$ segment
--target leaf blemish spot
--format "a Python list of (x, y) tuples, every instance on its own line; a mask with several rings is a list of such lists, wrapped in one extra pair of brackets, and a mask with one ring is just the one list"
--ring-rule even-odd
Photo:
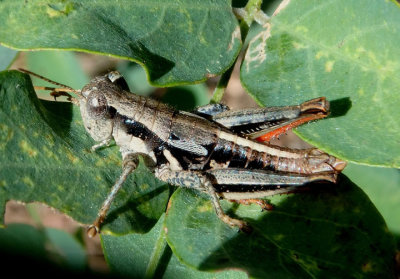
[(32, 181), (30, 177), (26, 176), (22, 178), (22, 181), (28, 186), (32, 187), (34, 186), (34, 182)]
[(328, 55), (326, 52), (322, 51), (318, 51), (315, 56), (316, 59), (318, 60), (323, 57), (327, 57)]
[(36, 150), (29, 145), (27, 141), (23, 140), (21, 141), (20, 141), (19, 145), (23, 152), (27, 153), (29, 156), (30, 157), (36, 157), (38, 153), (37, 150)]
[(271, 35), (270, 28), (271, 30), (271, 25), (272, 24), (268, 23), (262, 27), (266, 28), (265, 29), (265, 30), (261, 32), (250, 41), (248, 49), (246, 53), (245, 59), (246, 63), (246, 71), (249, 72), (250, 70), (250, 63), (255, 62), (258, 64), (253, 67), (256, 67), (262, 64), (262, 63), (266, 58), (266, 54), (267, 40)]
[(46, 144), (50, 146), (51, 147), (53, 147), (55, 143), (53, 136), (49, 134), (45, 135), (46, 140)]
[(105, 166), (104, 160), (97, 160), (95, 164), (96, 167), (101, 167)]
[(4, 149), (7, 143), (13, 138), (14, 134), (13, 130), (9, 127), (7, 125), (1, 124), (0, 125), (0, 149)]
[(75, 156), (69, 151), (65, 153), (67, 154), (66, 155), (69, 160), (74, 164), (78, 163), (79, 162), (79, 158)]
[(332, 71), (334, 63), (336, 62), (331, 60), (329, 62), (328, 60), (325, 64), (325, 72), (329, 72), (328, 73)]
[(200, 212), (210, 212), (212, 211), (212, 207), (211, 203), (206, 202), (201, 205), (197, 207), (197, 211)]
[(47, 158), (52, 158), (58, 160), (58, 157), (49, 149), (45, 146), (44, 145), (42, 149)]
[(151, 187), (146, 183), (140, 185), (140, 189), (143, 191), (147, 190)]
[(240, 28), (238, 25), (233, 32), (232, 35), (230, 44), (228, 46), (228, 51), (232, 50), (233, 47), (236, 40), (237, 38), (240, 42), (241, 40), (241, 35)]
[(366, 273), (367, 272), (371, 272), (373, 270), (372, 267), (372, 263), (370, 262), (368, 262), (362, 265), (362, 271)]

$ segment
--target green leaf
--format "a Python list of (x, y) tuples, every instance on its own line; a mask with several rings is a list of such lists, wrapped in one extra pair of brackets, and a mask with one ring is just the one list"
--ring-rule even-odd
[(189, 111), (193, 110), (196, 107), (208, 104), (209, 103), (209, 99), (207, 87), (203, 84), (197, 84), (195, 85), (188, 85), (175, 87), (167, 89), (166, 93), (162, 96), (161, 100), (162, 102), (170, 105), (176, 109), (180, 110)]
[(172, 0), (134, 1), (107, 1), (48, 0), (42, 1), (6, 0), (0, 6), (0, 43), (21, 50), (44, 49), (63, 49), (89, 52), (129, 59), (145, 66), (149, 78), (154, 85), (169, 85), (199, 81), (224, 72), (234, 61), (241, 47), (240, 33), (237, 21), (232, 12), (229, 0), (210, 0), (201, 2), (188, 0), (176, 1)]
[(400, 234), (400, 220), (399, 216), (400, 208), (400, 170), (396, 169), (381, 168), (365, 166), (353, 164), (349, 164), (344, 171), (345, 174), (361, 188), (365, 191), (384, 218), (389, 228), (392, 233)]
[(81, 244), (69, 234), (58, 229), (50, 228), (39, 229), (27, 224), (10, 224), (5, 228), (0, 229), (0, 251), (9, 255), (16, 256), (20, 256), (44, 262), (49, 262), (61, 264), (71, 270), (79, 270), (83, 271), (87, 266), (86, 255)]
[(20, 256), (23, 255), (26, 257), (45, 261), (49, 260), (48, 253), (45, 248), (46, 244), (46, 238), (45, 234), (41, 231), (37, 229), (32, 226), (24, 224), (10, 224), (5, 228), (0, 229), (0, 248), (1, 254), (7, 253)]
[(77, 239), (73, 238), (71, 234), (61, 230), (52, 228), (44, 228), (47, 239), (50, 244), (50, 249), (52, 249), (52, 252), (57, 254), (61, 259), (62, 266), (77, 271), (84, 271), (87, 266), (87, 258), (85, 249)]
[(157, 224), (151, 231), (144, 235), (132, 234), (118, 237), (114, 236), (102, 236), (102, 245), (105, 255), (106, 260), (112, 271), (119, 275), (134, 278), (219, 278), (247, 278), (246, 274), (238, 271), (227, 271), (215, 273), (203, 272), (197, 271), (179, 262), (176, 257), (166, 245), (164, 234), (165, 227), (163, 225), (164, 218), (161, 218)]
[(119, 72), (123, 75), (131, 91), (138, 95), (150, 96), (154, 92), (157, 98), (157, 93), (161, 93), (160, 101), (161, 101), (170, 105), (177, 109), (189, 111), (198, 106), (204, 105), (209, 103), (209, 95), (208, 90), (205, 84), (186, 85), (160, 89), (151, 86), (145, 79), (145, 73), (143, 69), (136, 64), (132, 63), (121, 63), (117, 68)]
[[(36, 52), (30, 52), (26, 53), (26, 60), (28, 68), (31, 71), (39, 74), (54, 81), (61, 81), (66, 85), (76, 89), (80, 89), (89, 82), (89, 80), (82, 68), (74, 52), (64, 51), (38, 51)], [(50, 84), (43, 80), (35, 77), (32, 77), (34, 84), (38, 86), (49, 86), (54, 87), (54, 84)], [(40, 95), (49, 97), (48, 91)]]
[(117, 69), (122, 75), (127, 82), (130, 91), (136, 93), (134, 94), (145, 96), (149, 96), (153, 91), (158, 88), (152, 86), (147, 82), (145, 70), (137, 64), (129, 61), (125, 61), (117, 64)]
[(0, 45), (0, 70), (3, 70), (8, 69), (8, 68), (14, 60), (16, 56), (18, 53), (17, 51), (4, 47)]
[(400, 64), (394, 57), (400, 57), (400, 25), (400, 11), (398, 6), (389, 1), (369, 1), (367, 6), (363, 0), (349, 1), (344, 0), (326, 1), (304, 0), (294, 0), (283, 2), (288, 5), (272, 18), (271, 23), (251, 41), (241, 68), (241, 80), (246, 88), (261, 105), (287, 105), (297, 103), (320, 96), (326, 96), (331, 102), (331, 116), (327, 119), (306, 125), (297, 130), (301, 137), (331, 154), (352, 162), (391, 167), (400, 167), (400, 131), (398, 121), (400, 117), (398, 89), (400, 85), (399, 72)]
[(262, 278), (394, 278), (394, 267), (395, 243), (381, 216), (365, 194), (345, 176), (341, 176), (341, 182), (337, 185), (330, 185), (317, 184), (312, 191), (300, 194), (271, 197), (271, 201), (275, 206), (274, 210), (262, 213), (258, 205), (246, 206), (239, 206), (227, 202), (223, 203), (224, 210), (231, 215), (246, 219), (254, 229), (250, 235), (241, 233), (223, 223), (217, 218), (209, 200), (197, 192), (181, 189), (173, 193), (165, 222), (168, 230), (167, 240), (176, 256), (187, 264), (202, 270), (212, 270), (224, 268), (238, 268), (247, 272), (251, 277)]
[(2, 274), (12, 274), (12, 278), (18, 278), (41, 277), (48, 278), (60, 277), (60, 273), (64, 276), (77, 278), (77, 276), (82, 275), (86, 278), (98, 278), (98, 274), (96, 274), (87, 269), (87, 263), (86, 254), (81, 244), (71, 235), (61, 230), (50, 228), (36, 228), (30, 225), (24, 224), (8, 224), (6, 228), (0, 229), (0, 248), (2, 263)]
[[(116, 146), (91, 153), (90, 148), (94, 143), (84, 129), (78, 108), (68, 103), (38, 101), (28, 75), (13, 71), (0, 72), (0, 114), (2, 121), (0, 125), (0, 213), (0, 222), (3, 223), (5, 203), (9, 200), (28, 202), (39, 201), (57, 209), (83, 224), (89, 224), (93, 222), (101, 205), (115, 181), (121, 173), (121, 161), (119, 152)], [(146, 232), (155, 224), (165, 209), (169, 194), (167, 185), (157, 180), (141, 163), (137, 170), (128, 178), (113, 204), (102, 229), (103, 233), (127, 233), (133, 231)]]

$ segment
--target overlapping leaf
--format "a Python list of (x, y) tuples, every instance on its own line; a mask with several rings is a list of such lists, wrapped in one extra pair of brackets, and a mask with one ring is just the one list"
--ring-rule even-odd
[(399, 216), (400, 208), (400, 170), (365, 166), (353, 164), (349, 164), (344, 171), (344, 173), (363, 189), (377, 208), (384, 218), (391, 232), (396, 234), (400, 234), (400, 220)]
[(4, 70), (7, 69), (15, 58), (17, 54), (17, 51), (4, 47), (0, 45), (0, 70)]
[(238, 232), (218, 220), (208, 198), (201, 198), (197, 192), (179, 190), (174, 193), (171, 199), (171, 206), (167, 213), (166, 223), (167, 231), (167, 239), (175, 255), (185, 263), (201, 270), (211, 270), (225, 268), (238, 268), (244, 270), (254, 278), (394, 278), (394, 255), (395, 247), (393, 239), (388, 231), (383, 219), (368, 198), (360, 189), (343, 175), (339, 185), (315, 185), (314, 191), (288, 196), (273, 196), (271, 202), (275, 205), (275, 209), (269, 212), (261, 212), (259, 206), (240, 206), (224, 203), (225, 209), (229, 213), (246, 219), (254, 229), (250, 235)]
[[(89, 82), (89, 79), (84, 71), (76, 54), (71, 51), (39, 51), (35, 52), (29, 52), (25, 53), (27, 68), (31, 71), (39, 74), (51, 80), (63, 82), (62, 83), (76, 89), (80, 89)], [(41, 79), (35, 77), (31, 77), (34, 85), (37, 86), (54, 86), (54, 84), (50, 84)], [(49, 91), (38, 91), (40, 98), (49, 99)]]
[(168, 85), (198, 81), (210, 76), (219, 74), (228, 68), (234, 61), (241, 47), (239, 26), (231, 10), (230, 1), (226, 0), (212, 1), (175, 0), (107, 1), (48, 0), (42, 1), (6, 0), (0, 4), (0, 42), (8, 46), (22, 50), (41, 49), (66, 49), (91, 52), (119, 57), (138, 62), (146, 68), (150, 79), (154, 84)]
[(251, 42), (241, 69), (241, 79), (248, 91), (263, 105), (287, 105), (324, 95), (331, 101), (331, 114), (329, 119), (306, 125), (298, 129), (299, 134), (313, 144), (331, 153), (347, 160), (366, 164), (400, 168), (400, 126), (397, 121), (400, 119), (399, 100), (400, 81), (399, 77), (400, 37), (400, 9), (394, 2), (377, 0), (366, 3), (360, 0), (354, 1), (337, 0), (329, 1), (305, 0), (284, 1), (279, 12)]
[(213, 273), (197, 271), (179, 262), (176, 257), (166, 245), (163, 235), (165, 228), (163, 224), (164, 218), (161, 218), (154, 228), (145, 235), (131, 234), (124, 236), (102, 236), (102, 243), (106, 259), (112, 271), (119, 275), (128, 277), (143, 278), (215, 278), (219, 279), (226, 278), (248, 278), (244, 272), (234, 271), (229, 271)]

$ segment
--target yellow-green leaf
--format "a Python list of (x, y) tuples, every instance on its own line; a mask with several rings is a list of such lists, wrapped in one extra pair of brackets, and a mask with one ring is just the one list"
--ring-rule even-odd
[(330, 153), (346, 160), (371, 165), (393, 167), (400, 167), (400, 117), (399, 100), (400, 80), (399, 76), (400, 64), (399, 60), (400, 54), (400, 8), (393, 1), (375, 0), (366, 2), (361, 0), (348, 1), (344, 0), (324, 1), (310, 0), (283, 1), (280, 11), (250, 43), (241, 70), (241, 80), (249, 92), (263, 105), (289, 105), (324, 95), (331, 103), (330, 118), (306, 125), (297, 130), (302, 138)]

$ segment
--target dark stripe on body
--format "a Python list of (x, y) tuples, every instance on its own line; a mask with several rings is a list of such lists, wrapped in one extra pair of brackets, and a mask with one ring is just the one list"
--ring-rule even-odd
[(233, 144), (233, 142), (222, 139), (218, 139), (213, 151), (211, 155), (209, 160), (214, 160), (218, 163), (225, 163), (230, 161), (233, 155), (234, 142)]
[[(218, 185), (213, 185), (213, 186), (218, 193), (226, 192), (233, 193), (244, 193), (260, 191), (266, 191), (271, 190), (282, 189), (290, 187), (293, 187), (293, 185), (278, 185), (280, 186), (274, 185), (244, 185), (246, 186), (241, 185), (217, 184)], [(303, 186), (302, 184), (298, 187)]]
[(240, 134), (243, 135), (249, 134), (263, 130), (267, 130), (279, 125), (288, 121), (288, 119), (284, 119), (280, 120), (276, 120), (265, 122), (266, 121), (259, 123), (252, 123), (234, 126), (230, 127), (230, 130), (234, 133)]
[[(141, 139), (153, 150), (157, 160), (157, 164), (160, 165), (168, 162), (163, 153), (165, 149), (169, 150), (174, 157), (178, 160), (184, 170), (195, 169), (199, 169), (193, 166), (197, 165), (201, 165), (203, 167), (204, 162), (207, 162), (207, 158), (196, 155), (190, 152), (183, 149), (177, 148), (171, 145), (164, 141), (160, 138), (152, 131), (143, 124), (132, 119), (128, 117), (117, 113), (115, 118), (119, 120), (119, 121), (125, 129), (128, 134)], [(168, 139), (176, 140), (179, 139), (172, 131)], [(202, 146), (207, 149), (210, 154), (214, 148), (214, 144), (209, 146)]]
[[(215, 160), (214, 161), (219, 164), (229, 163), (227, 167), (234, 168), (257, 169), (274, 170), (274, 167), (272, 165), (272, 156), (264, 152), (253, 150), (246, 146), (239, 145), (227, 140), (219, 138), (217, 143), (210, 157), (209, 161)], [(207, 167), (210, 168), (209, 164)]]
[(223, 164), (229, 162), (229, 167), (245, 168), (250, 169), (263, 169), (264, 165), (262, 158), (263, 153), (258, 151), (252, 150), (248, 147), (235, 144), (231, 141), (219, 138), (217, 143), (212, 154), (211, 153), (210, 161), (214, 160), (216, 163)]
[[(264, 152), (259, 152), (255, 150), (251, 150), (249, 147), (236, 144), (233, 142), (220, 138), (211, 143), (200, 145), (207, 149), (209, 155), (204, 157), (192, 153), (186, 150), (175, 147), (162, 140), (152, 131), (143, 124), (123, 115), (121, 115), (116, 112), (115, 117), (125, 129), (128, 134), (141, 139), (153, 150), (157, 160), (158, 165), (168, 162), (163, 154), (163, 150), (166, 149), (170, 151), (172, 155), (176, 158), (184, 170), (197, 170), (201, 169), (206, 170), (211, 168), (210, 166), (211, 160), (221, 165), (228, 163), (229, 168), (263, 169), (270, 170), (274, 170), (271, 155)], [(171, 140), (179, 140), (179, 138), (172, 130), (168, 138)]]
[(232, 152), (232, 156), (229, 165), (229, 167), (236, 168), (243, 168), (246, 166), (247, 160), (247, 151), (246, 147), (236, 144), (235, 144), (233, 149)]
[(118, 114), (118, 116), (117, 116), (120, 120), (121, 124), (125, 127), (128, 134), (133, 136), (139, 138), (144, 141), (148, 144), (153, 148), (158, 147), (163, 147), (166, 143), (162, 140), (154, 133), (144, 125), (143, 124), (123, 115)]

